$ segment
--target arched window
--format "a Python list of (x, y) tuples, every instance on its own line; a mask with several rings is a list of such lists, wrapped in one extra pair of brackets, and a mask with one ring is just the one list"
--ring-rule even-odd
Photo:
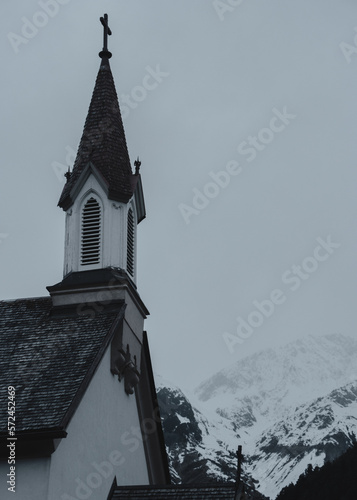
[(130, 276), (134, 277), (134, 256), (135, 240), (134, 242), (135, 236), (135, 231), (134, 216), (132, 208), (129, 208), (128, 212), (127, 221), (127, 271), (130, 275)]
[(100, 262), (101, 246), (101, 207), (97, 200), (91, 196), (85, 204), (82, 211), (81, 230), (81, 265), (84, 266), (96, 264)]

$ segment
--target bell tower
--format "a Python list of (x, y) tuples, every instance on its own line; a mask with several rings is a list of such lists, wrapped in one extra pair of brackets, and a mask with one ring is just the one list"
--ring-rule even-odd
[(108, 50), (108, 36), (112, 34), (108, 24), (108, 15), (100, 18), (103, 25), (104, 37), (103, 49), (99, 54), (101, 62), (77, 155), (72, 172), (67, 172), (65, 185), (58, 204), (66, 213), (64, 277), (72, 273), (109, 268), (121, 269), (135, 284), (136, 280), (136, 242), (137, 226), (145, 217), (145, 207), (140, 172), (140, 160), (136, 159), (134, 173), (132, 172), (118, 99), (109, 62), (112, 55)]
[(113, 375), (117, 375), (120, 381), (125, 379), (125, 393), (131, 394), (140, 377), (140, 368), (143, 339), (144, 318), (149, 314), (137, 291), (136, 280), (137, 226), (146, 216), (140, 169), (141, 163), (138, 158), (134, 163), (135, 170), (132, 171), (119, 104), (109, 60), (112, 56), (108, 49), (108, 36), (112, 35), (108, 23), (108, 15), (100, 18), (104, 31), (103, 49), (99, 54), (101, 62), (73, 169), (65, 174), (66, 181), (58, 203), (65, 213), (65, 231), (64, 276), (61, 282), (47, 288), (52, 298), (52, 315), (74, 314), (92, 319), (104, 311), (120, 309), (124, 305), (125, 310), (120, 327), (113, 339), (110, 369)]

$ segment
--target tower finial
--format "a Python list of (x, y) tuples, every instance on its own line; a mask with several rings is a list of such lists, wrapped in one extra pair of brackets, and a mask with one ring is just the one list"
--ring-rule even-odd
[(70, 168), (68, 165), (68, 170), (64, 175), (66, 179), (66, 182), (70, 182), (69, 181), (71, 177), (71, 173)]
[(108, 20), (108, 15), (104, 13), (104, 17), (100, 17), (101, 24), (103, 25), (103, 50), (98, 55), (102, 58), (111, 58), (112, 56), (111, 52), (108, 49), (108, 38), (112, 33), (110, 27), (109, 29)]
[(136, 161), (134, 162), (135, 170), (135, 175), (138, 175), (139, 173), (140, 168), (141, 164), (141, 162), (138, 157)]

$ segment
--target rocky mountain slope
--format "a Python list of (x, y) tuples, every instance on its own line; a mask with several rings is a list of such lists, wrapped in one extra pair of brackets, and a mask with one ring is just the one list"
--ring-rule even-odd
[(339, 455), (349, 447), (357, 435), (357, 341), (341, 335), (333, 335), (321, 337), (310, 336), (276, 349), (265, 350), (241, 360), (232, 366), (213, 375), (190, 394), (159, 380), (157, 382), (165, 436), (172, 467), (176, 481), (187, 481), (217, 478), (224, 480), (234, 480), (236, 467), (235, 454), (238, 444), (242, 444), (246, 460), (244, 467), (246, 481), (266, 496), (274, 498), (284, 486), (297, 480), (308, 464), (319, 465)]

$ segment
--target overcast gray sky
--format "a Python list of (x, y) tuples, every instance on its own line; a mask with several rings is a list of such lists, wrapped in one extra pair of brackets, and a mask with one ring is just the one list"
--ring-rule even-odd
[(100, 62), (98, 54), (102, 47), (102, 30), (98, 19), (106, 11), (113, 34), (110, 39), (111, 65), (122, 110), (131, 161), (140, 154), (148, 218), (139, 225), (138, 290), (151, 313), (146, 323), (155, 370), (180, 385), (189, 386), (252, 352), (309, 334), (341, 333), (356, 337), (357, 93), (357, 2), (350, 0), (129, 0), (43, 0), (3, 0), (0, 5), (2, 79), (1, 84), (0, 257), (0, 297), (4, 299), (47, 295), (46, 287), (63, 279), (64, 213), (56, 206), (64, 182), (63, 171), (78, 146)]

